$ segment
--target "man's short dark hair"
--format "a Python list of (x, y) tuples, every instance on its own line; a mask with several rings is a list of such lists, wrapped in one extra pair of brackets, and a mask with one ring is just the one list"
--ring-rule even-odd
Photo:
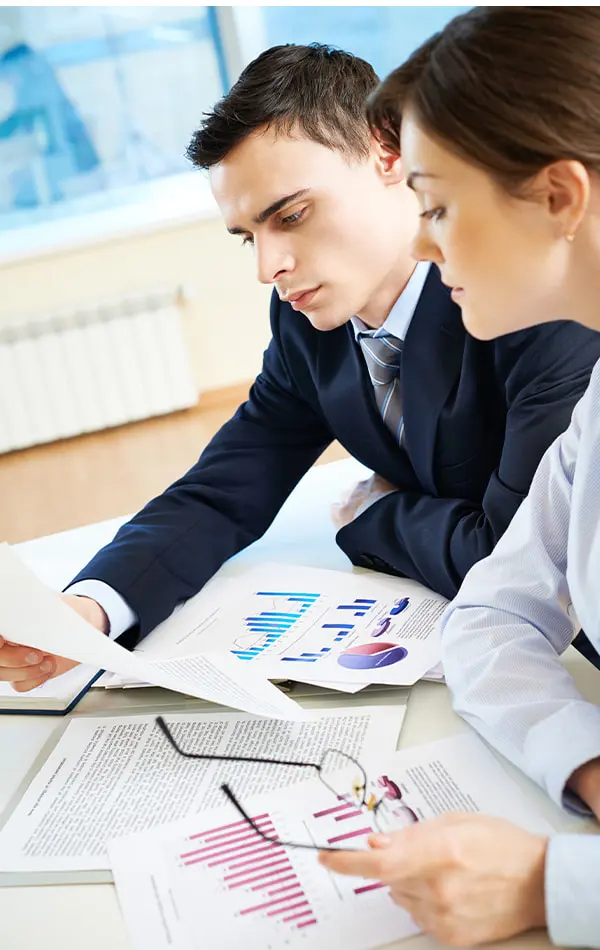
[(365, 61), (341, 50), (323, 44), (297, 45), (288, 44), (269, 48), (246, 67), (228, 94), (221, 99), (210, 113), (205, 113), (201, 126), (194, 134), (186, 154), (196, 167), (207, 169), (223, 160), (238, 144), (255, 131), (272, 127), (285, 135), (297, 130), (311, 140), (354, 157), (366, 158), (369, 150), (370, 133), (365, 106), (367, 98), (380, 81), (372, 67)]

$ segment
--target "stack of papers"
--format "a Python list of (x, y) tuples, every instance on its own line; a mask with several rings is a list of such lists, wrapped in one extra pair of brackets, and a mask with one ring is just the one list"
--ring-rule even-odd
[[(266, 563), (235, 579), (216, 579), (155, 629), (135, 651), (154, 659), (196, 654), (225, 654), (236, 660), (241, 671), (256, 670), (269, 679), (283, 679), (326, 686), (350, 693), (374, 683), (408, 687), (425, 676), (441, 679), (441, 672), (435, 670), (440, 658), (439, 619), (448, 601), (416, 582), (372, 573), (353, 573)], [(106, 677), (101, 685), (112, 686), (133, 685), (133, 680), (120, 676)]]
[[(17, 793), (0, 832), (0, 885), (109, 880), (108, 839), (202, 813), (227, 802), (220, 785), (226, 780), (243, 800), (299, 783), (305, 785), (315, 779), (316, 769), (259, 763), (232, 763), (181, 758), (170, 746), (151, 715), (72, 718), (55, 748), (43, 755), (35, 773)], [(214, 755), (236, 755), (319, 763), (326, 749), (336, 748), (361, 761), (370, 754), (385, 758), (395, 751), (405, 712), (404, 704), (392, 706), (357, 706), (315, 711), (313, 719), (306, 723), (257, 718), (233, 712), (164, 714), (166, 721), (183, 750)]]
[[(375, 881), (333, 875), (318, 864), (315, 852), (270, 845), (256, 835), (231, 806), (132, 836), (116, 838), (109, 843), (109, 856), (120, 902), (133, 950), (197, 950), (217, 946), (222, 950), (278, 950), (282, 947), (322, 950), (343, 946), (347, 950), (367, 950), (419, 932), (409, 915), (391, 900), (388, 888)], [(398, 828), (406, 821), (424, 821), (447, 811), (483, 812), (510, 820), (533, 832), (548, 834), (553, 830), (524, 800), (519, 788), (475, 735), (461, 735), (371, 761), (366, 771), (381, 794), (381, 782), (392, 783), (401, 791), (402, 804), (398, 803)], [(251, 815), (269, 833), (291, 841), (309, 841), (321, 845), (363, 848), (372, 829), (368, 815), (339, 804), (320, 782), (261, 797), (248, 805)]]
[(6, 639), (116, 674), (112, 684), (143, 683), (156, 685), (262, 716), (289, 719), (304, 719), (310, 715), (270, 681), (283, 679), (331, 687), (352, 693), (370, 684), (410, 686), (436, 666), (440, 657), (439, 620), (447, 601), (413, 581), (363, 573), (356, 574), (285, 565), (262, 565), (237, 578), (209, 585), (154, 630), (132, 654), (91, 626), (25, 567), (7, 545), (0, 545), (0, 629)]

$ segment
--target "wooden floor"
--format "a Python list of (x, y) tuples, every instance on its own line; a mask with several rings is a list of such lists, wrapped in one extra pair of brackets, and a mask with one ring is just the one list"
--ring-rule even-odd
[[(185, 472), (196, 460), (213, 435), (232, 414), (247, 394), (248, 386), (240, 386), (204, 395), (197, 407), (166, 416), (0, 456), (0, 539), (13, 543), (134, 512)], [(329, 448), (319, 461), (324, 462), (346, 457), (347, 453), (336, 443)]]

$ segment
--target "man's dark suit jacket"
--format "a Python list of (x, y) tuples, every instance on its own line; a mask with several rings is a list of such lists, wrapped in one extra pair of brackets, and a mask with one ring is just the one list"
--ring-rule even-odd
[(571, 322), (554, 322), (488, 342), (475, 341), (463, 328), (460, 312), (432, 266), (407, 333), (403, 351), (402, 383), (406, 446), (398, 447), (379, 415), (364, 359), (350, 323), (327, 333), (314, 330), (307, 318), (273, 295), (271, 309), (272, 340), (248, 399), (216, 435), (191, 469), (120, 529), (115, 539), (94, 557), (75, 580), (97, 578), (117, 590), (139, 616), (138, 637), (143, 637), (180, 602), (195, 594), (226, 560), (263, 534), (295, 485), (332, 440), (338, 439), (350, 454), (398, 488), (338, 532), (336, 541), (354, 564), (415, 579), (448, 597), (454, 596), (470, 566), (490, 553), (527, 493), (540, 458), (552, 441), (568, 426), (574, 405), (586, 389), (593, 365), (600, 356), (600, 335)]

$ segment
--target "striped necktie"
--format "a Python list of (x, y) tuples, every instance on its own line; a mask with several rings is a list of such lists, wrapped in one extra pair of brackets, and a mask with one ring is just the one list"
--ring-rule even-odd
[(401, 445), (403, 433), (403, 413), (400, 378), (402, 350), (403, 345), (402, 341), (391, 335), (376, 337), (360, 334), (359, 340), (374, 390), (376, 402), (383, 420), (397, 442)]

